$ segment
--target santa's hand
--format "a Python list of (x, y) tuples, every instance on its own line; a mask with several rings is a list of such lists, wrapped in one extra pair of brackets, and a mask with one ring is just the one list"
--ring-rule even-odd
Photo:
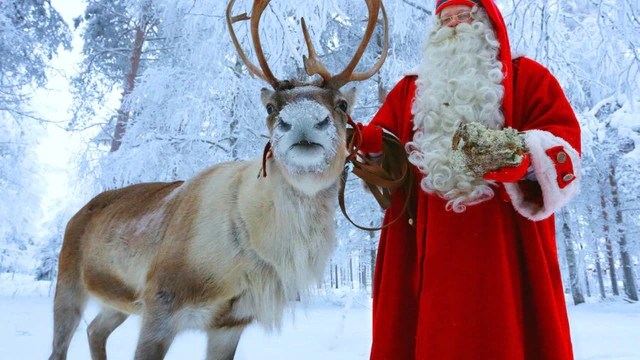
[(505, 167), (492, 171), (486, 173), (482, 176), (486, 180), (490, 180), (499, 182), (510, 183), (516, 182), (522, 179), (526, 176), (528, 168), (531, 164), (530, 155), (527, 153), (523, 155), (523, 159), (519, 165), (512, 167)]
[(383, 131), (381, 127), (374, 125), (370, 124), (365, 126), (361, 123), (357, 123), (357, 127), (359, 128), (362, 138), (362, 142), (359, 148), (359, 152), (366, 154), (373, 154), (382, 152), (382, 141)]

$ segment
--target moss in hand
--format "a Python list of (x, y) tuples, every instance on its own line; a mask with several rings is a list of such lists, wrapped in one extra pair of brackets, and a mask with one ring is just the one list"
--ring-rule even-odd
[(481, 177), (487, 172), (507, 167), (513, 167), (519, 165), (523, 159), (524, 154), (528, 153), (523, 136), (517, 130), (508, 127), (503, 129), (497, 130), (491, 129), (480, 123), (461, 123), (455, 133), (452, 140), (452, 147), (454, 151), (453, 159), (456, 166), (464, 166), (476, 176)]

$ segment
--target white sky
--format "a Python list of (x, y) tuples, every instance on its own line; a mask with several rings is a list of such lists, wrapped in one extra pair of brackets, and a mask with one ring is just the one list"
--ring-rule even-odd
[[(89, 134), (68, 133), (63, 129), (69, 122), (71, 118), (70, 108), (72, 103), (71, 95), (68, 90), (69, 86), (67, 78), (74, 74), (81, 59), (82, 42), (79, 32), (73, 31), (73, 51), (61, 51), (58, 56), (53, 59), (50, 64), (54, 70), (48, 73), (49, 81), (46, 89), (40, 89), (34, 95), (32, 103), (33, 110), (40, 116), (50, 121), (46, 126), (44, 135), (40, 137), (37, 151), (41, 164), (42, 175), (46, 182), (47, 186), (42, 205), (44, 212), (43, 224), (49, 222), (59, 211), (73, 202), (72, 191), (68, 188), (74, 184), (72, 180), (77, 177), (74, 165), (80, 151), (83, 151)], [(85, 5), (82, 0), (51, 0), (52, 4), (63, 17), (69, 26), (73, 28), (73, 18), (82, 15)]]

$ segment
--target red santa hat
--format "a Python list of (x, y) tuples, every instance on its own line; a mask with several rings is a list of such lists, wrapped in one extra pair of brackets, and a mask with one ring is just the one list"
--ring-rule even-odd
[(504, 93), (502, 109), (505, 120), (505, 126), (512, 126), (513, 106), (513, 72), (512, 59), (506, 24), (497, 6), (493, 0), (437, 0), (436, 7), (436, 15), (444, 8), (451, 5), (467, 5), (472, 6), (476, 5), (482, 7), (486, 12), (491, 21), (498, 41), (500, 45), (499, 54), (500, 59), (503, 65), (503, 73), (504, 77), (502, 83), (504, 87)]
[(438, 0), (436, 4), (436, 8), (435, 13), (437, 15), (445, 8), (452, 5), (464, 5), (472, 7), (475, 6), (480, 6), (479, 1), (475, 0)]

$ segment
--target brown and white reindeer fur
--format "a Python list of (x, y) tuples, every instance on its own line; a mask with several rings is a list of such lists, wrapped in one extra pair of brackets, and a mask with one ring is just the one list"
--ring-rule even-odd
[[(273, 157), (266, 161), (267, 177), (261, 176), (262, 160), (223, 163), (204, 170), (186, 182), (138, 184), (100, 194), (83, 207), (68, 223), (59, 260), (59, 272), (54, 303), (54, 334), (52, 359), (64, 359), (88, 297), (95, 297), (102, 305), (102, 310), (87, 329), (92, 359), (106, 359), (106, 338), (131, 314), (141, 314), (143, 319), (135, 359), (162, 359), (179, 330), (191, 328), (206, 330), (208, 334), (207, 359), (232, 359), (244, 327), (255, 320), (268, 328), (276, 328), (280, 325), (286, 303), (321, 280), (325, 266), (335, 244), (334, 225), (335, 201), (346, 154), (346, 121), (354, 100), (354, 91), (341, 93), (338, 88), (351, 80), (348, 76), (332, 86), (303, 85), (295, 86), (277, 81), (263, 64), (264, 73), (256, 73), (274, 85), (274, 91), (263, 89), (262, 100), (269, 113), (267, 121), (273, 147)], [(269, 1), (257, 1), (253, 10), (259, 15)], [(326, 83), (333, 79), (318, 71)], [(378, 7), (374, 7), (373, 22), (377, 19)]]

